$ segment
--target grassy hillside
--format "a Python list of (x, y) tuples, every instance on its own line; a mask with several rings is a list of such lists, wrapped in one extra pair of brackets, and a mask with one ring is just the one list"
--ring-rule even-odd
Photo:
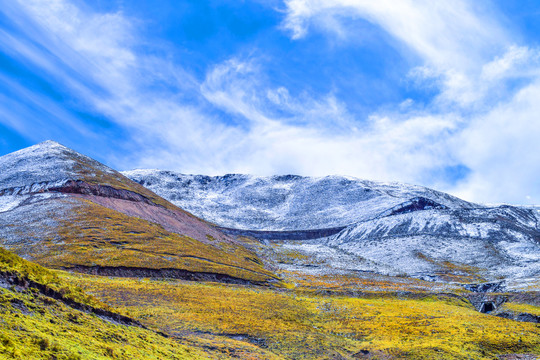
[(174, 337), (147, 328), (131, 318), (91, 296), (71, 282), (65, 282), (66, 273), (49, 270), (25, 260), (5, 250), (0, 247), (0, 359), (38, 360), (43, 359), (71, 360), (132, 359), (153, 359), (157, 360), (172, 359), (229, 359), (234, 358), (260, 360), (278, 359), (274, 354), (244, 341), (218, 338), (203, 334), (189, 337)]
[(303, 291), (254, 288), (230, 285), (200, 284), (178, 281), (110, 278), (65, 274), (66, 281), (82, 286), (104, 302), (117, 306), (148, 325), (157, 327), (172, 334), (193, 335), (207, 333), (224, 338), (242, 338), (287, 359), (345, 359), (368, 358), (377, 359), (400, 358), (423, 359), (493, 359), (500, 355), (518, 353), (540, 354), (540, 327), (535, 324), (510, 320), (479, 313), (465, 300), (456, 296), (444, 295), (416, 294), (414, 299), (399, 293), (372, 293), (369, 297), (323, 296)]
[(0, 358), (7, 359), (153, 359), (199, 359), (210, 358), (202, 350), (185, 345), (154, 332), (135, 325), (123, 325), (114, 319), (113, 309), (85, 293), (79, 288), (65, 282), (53, 272), (24, 260), (9, 252), (0, 248), (0, 354)]
[[(152, 274), (156, 276), (201, 279), (210, 279), (232, 282), (248, 282), (262, 284), (279, 283), (279, 279), (263, 267), (256, 254), (248, 250), (238, 242), (216, 230), (213, 226), (178, 208), (137, 183), (96, 161), (53, 142), (46, 142), (3, 157), (5, 185), (14, 184), (27, 187), (28, 194), (18, 199), (21, 203), (0, 215), (0, 244), (25, 258), (51, 268), (68, 268), (92, 272), (108, 272), (128, 276), (135, 272)], [(49, 188), (44, 188), (46, 183), (54, 184)], [(123, 189), (137, 194), (127, 193)]]
[(3, 230), (4, 234), (10, 233), (15, 240), (9, 243), (9, 249), (26, 258), (47, 267), (56, 268), (97, 267), (113, 267), (155, 269), (175, 269), (198, 273), (219, 274), (247, 281), (259, 283), (279, 283), (278, 279), (269, 271), (264, 268), (256, 254), (235, 242), (214, 241), (210, 236), (205, 243), (195, 239), (165, 230), (162, 226), (136, 217), (126, 215), (88, 201), (76, 198), (48, 200), (44, 209), (39, 208), (40, 204), (30, 206), (21, 210), (28, 218), (36, 211), (35, 219), (27, 225), (19, 223), (15, 226), (5, 226)]
[(10, 252), (0, 247), (0, 274), (4, 283), (4, 288), (9, 289), (10, 285), (16, 285), (46, 292), (55, 293), (67, 300), (83, 305), (98, 309), (110, 310), (109, 307), (95, 298), (88, 295), (80, 288), (70, 285), (62, 280), (53, 272), (38, 265), (25, 260)]

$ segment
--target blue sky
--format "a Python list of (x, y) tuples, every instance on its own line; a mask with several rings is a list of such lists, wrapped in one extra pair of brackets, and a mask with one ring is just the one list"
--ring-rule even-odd
[(234, 173), (323, 175), (341, 174), (376, 180), (409, 182), (433, 187), (478, 202), (540, 203), (540, 11), (540, 2), (527, 0), (515, 1), (342, 0), (162, 1), (0, 0), (0, 156), (50, 138), (118, 169), (157, 168), (204, 174)]

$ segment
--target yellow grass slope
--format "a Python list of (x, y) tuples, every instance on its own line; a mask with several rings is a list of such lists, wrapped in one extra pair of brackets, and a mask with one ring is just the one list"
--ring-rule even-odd
[(264, 348), (285, 359), (390, 359), (495, 359), (500, 355), (520, 353), (540, 354), (540, 328), (537, 324), (515, 321), (479, 313), (465, 300), (456, 296), (427, 294), (417, 299), (374, 294), (367, 299), (343, 296), (323, 296), (303, 291), (253, 288), (232, 285), (198, 284), (180, 281), (166, 281), (94, 277), (86, 275), (66, 275), (68, 281), (81, 286), (103, 301), (119, 307), (146, 324), (160, 328), (172, 334), (184, 335), (206, 333), (244, 339)]
[[(116, 324), (111, 320), (105, 320), (102, 311), (100, 318), (88, 309), (112, 311), (111, 308), (85, 293), (80, 289), (66, 283), (53, 272), (26, 261), (0, 248), (0, 277), (2, 281), (0, 288), (0, 359), (108, 359), (121, 358), (144, 359), (199, 359), (210, 358), (201, 350), (181, 344), (149, 330), (140, 327)], [(73, 304), (81, 304), (86, 311), (74, 309)]]
[[(69, 209), (59, 214), (48, 214), (54, 221), (52, 228), (42, 232), (50, 235), (32, 234), (33, 241), (23, 241), (9, 248), (20, 255), (47, 267), (75, 269), (106, 267), (110, 268), (123, 267), (129, 277), (129, 268), (148, 269), (152, 270), (167, 269), (185, 270), (194, 273), (204, 273), (227, 276), (242, 281), (264, 284), (278, 284), (279, 280), (269, 271), (264, 269), (257, 255), (235, 242), (214, 241), (209, 235), (205, 243), (192, 238), (165, 230), (162, 226), (133, 216), (129, 216), (83, 199), (71, 198), (50, 200), (65, 203), (59, 207)], [(22, 236), (25, 237), (25, 229), (21, 227)]]

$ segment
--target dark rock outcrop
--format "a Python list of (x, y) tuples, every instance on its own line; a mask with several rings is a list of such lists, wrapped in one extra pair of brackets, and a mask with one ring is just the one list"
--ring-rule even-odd
[(250, 237), (261, 240), (309, 240), (322, 238), (334, 235), (341, 231), (346, 227), (340, 227), (321, 229), (286, 231), (261, 231), (237, 229), (221, 227), (216, 227), (222, 232), (228, 235), (235, 236), (243, 236)]
[(524, 313), (516, 313), (507, 311), (503, 311), (496, 314), (495, 313), (496, 316), (504, 318), (522, 322), (540, 323), (540, 316), (532, 315), (534, 314)]
[(47, 191), (73, 194), (90, 195), (119, 199), (155, 205), (147, 198), (135, 192), (123, 189), (118, 189), (110, 186), (104, 185), (89, 184), (89, 183), (79, 180), (70, 180), (61, 186), (57, 187), (50, 187)]
[(231, 276), (226, 274), (203, 272), (196, 272), (187, 270), (170, 268), (161, 268), (157, 269), (138, 267), (129, 267), (121, 266), (117, 267), (105, 266), (78, 266), (66, 268), (66, 270), (79, 272), (88, 274), (104, 276), (126, 277), (147, 278), (163, 278), (178, 279), (192, 281), (209, 281), (233, 284), (268, 286), (270, 282), (257, 282)]
[(504, 291), (505, 286), (504, 285), (504, 281), (499, 281), (501, 282), (486, 283), (474, 284), (468, 284), (464, 285), (464, 288), (472, 292), (479, 293), (487, 293), (500, 292)]
[(391, 208), (379, 215), (380, 217), (407, 213), (417, 211), (436, 209), (448, 209), (448, 207), (427, 198), (421, 197), (415, 197), (403, 203), (397, 205)]

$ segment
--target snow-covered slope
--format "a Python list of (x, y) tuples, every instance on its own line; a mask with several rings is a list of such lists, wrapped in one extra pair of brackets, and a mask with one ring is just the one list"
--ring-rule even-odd
[[(385, 183), (361, 180), (349, 177), (331, 176), (319, 178), (292, 176), (259, 177), (246, 175), (229, 175), (214, 177), (182, 174), (156, 170), (133, 170), (123, 174), (179, 206), (207, 220), (223, 227), (264, 231), (258, 233), (261, 239), (278, 239), (285, 249), (303, 254), (304, 261), (294, 260), (283, 269), (294, 271), (304, 271), (311, 274), (327, 274), (347, 272), (374, 272), (392, 275), (405, 275), (423, 278), (496, 279), (500, 277), (511, 279), (540, 276), (540, 218), (538, 209), (508, 206), (488, 207), (470, 203), (444, 193), (418, 186), (396, 183)], [(333, 228), (344, 228), (333, 236), (308, 241), (298, 237), (285, 237), (265, 232)], [(245, 232), (241, 234), (258, 237), (257, 232)]]
[(0, 199), (0, 212), (8, 210), (24, 199), (22, 196), (46, 192), (65, 193), (84, 195), (94, 195), (129, 200), (134, 200), (157, 204), (167, 208), (176, 207), (139, 184), (132, 181), (117, 171), (95, 160), (53, 141), (46, 141), (33, 146), (0, 157), (0, 196), (12, 196)]
[(429, 200), (434, 203), (423, 205), (454, 209), (459, 208), (474, 208), (480, 206), (469, 203), (447, 194), (419, 186), (396, 183), (385, 183), (362, 180), (351, 177), (336, 176), (318, 177), (304, 177), (291, 175), (264, 177), (237, 174), (213, 177), (198, 175), (186, 175), (169, 171), (151, 170), (132, 170), (123, 174), (184, 209), (208, 221), (224, 227), (243, 229), (272, 231), (318, 229), (344, 226), (364, 220), (372, 219), (394, 208), (403, 207), (413, 199), (421, 198)]
[(113, 174), (113, 170), (88, 157), (82, 155), (54, 141), (46, 141), (39, 144), (0, 157), (0, 193), (16, 195), (16, 194), (35, 193), (53, 187), (63, 186), (69, 180), (82, 180), (84, 176), (82, 163), (89, 166), (97, 171)]
[(275, 277), (261, 266), (258, 259), (240, 243), (209, 224), (175, 206), (139, 184), (132, 181), (118, 172), (92, 159), (52, 141), (47, 141), (31, 147), (0, 157), (0, 245), (22, 256), (47, 266), (77, 269), (81, 271), (108, 271), (130, 275), (143, 273), (150, 276), (169, 276), (189, 279), (196, 278), (220, 279), (227, 282), (252, 282), (257, 283), (276, 282)]
[(476, 272), (485, 277), (521, 278), (540, 275), (540, 230), (537, 225), (539, 220), (534, 210), (506, 206), (494, 208), (474, 209), (431, 210), (394, 215), (357, 223), (346, 228), (336, 235), (322, 241), (326, 245), (360, 257), (382, 269), (393, 269), (393, 273), (404, 273), (417, 276), (432, 273), (445, 267), (465, 267), (467, 272)]
[[(169, 230), (206, 242), (208, 234), (216, 239), (229, 239), (213, 227), (171, 204), (139, 184), (132, 181), (118, 172), (90, 158), (53, 141), (47, 141), (4, 156), (0, 157), (0, 214), (5, 218), (12, 216), (17, 210), (38, 198), (43, 201), (68, 196), (86, 200), (107, 208), (159, 224)], [(6, 232), (6, 229), (0, 229), (0, 235)], [(70, 204), (67, 200), (64, 205), (69, 208)], [(18, 216), (24, 216), (23, 212)]]

